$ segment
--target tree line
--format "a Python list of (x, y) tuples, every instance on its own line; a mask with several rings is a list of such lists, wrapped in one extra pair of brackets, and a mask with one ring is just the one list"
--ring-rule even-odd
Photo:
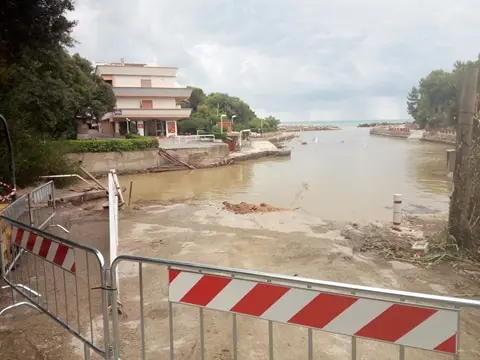
[(474, 61), (455, 61), (452, 71), (438, 70), (434, 70), (425, 77), (421, 78), (417, 86), (413, 87), (407, 96), (407, 110), (409, 114), (419, 126), (421, 128), (435, 128), (453, 126), (457, 125), (459, 106), (458, 102), (459, 98), (459, 87), (462, 73), (469, 64), (480, 65), (480, 56)]
[[(66, 173), (72, 170), (65, 160), (62, 150), (54, 140), (76, 139), (78, 120), (99, 119), (105, 113), (114, 110), (116, 100), (111, 86), (94, 73), (92, 64), (78, 54), (70, 54), (69, 49), (76, 43), (71, 34), (77, 22), (69, 20), (66, 14), (74, 10), (74, 0), (33, 0), (27, 1), (3, 0), (0, 9), (0, 112), (8, 121), (13, 141), (17, 172), (17, 184), (21, 186), (29, 184), (41, 175), (49, 174)], [(205, 94), (202, 89), (193, 88), (192, 95), (181, 106), (193, 108), (190, 118), (179, 122), (179, 131), (185, 133), (194, 133), (198, 130), (220, 132), (217, 124), (224, 113), (230, 121), (234, 115), (234, 130), (250, 128), (256, 131), (275, 131), (280, 121), (272, 117), (260, 119), (250, 107), (239, 98), (219, 93)], [(4, 130), (0, 124), (0, 180), (9, 183), (11, 177), (8, 166), (8, 152)]]
[[(115, 97), (110, 86), (93, 73), (92, 63), (78, 54), (70, 55), (68, 50), (74, 43), (71, 33), (77, 22), (67, 19), (66, 13), (74, 10), (73, 0), (33, 0), (27, 1), (3, 0), (0, 9), (0, 112), (8, 121), (13, 141), (17, 170), (18, 185), (26, 185), (40, 175), (65, 171), (67, 166), (59, 149), (48, 145), (48, 140), (69, 139), (76, 139), (76, 120), (81, 119), (96, 118), (113, 109), (115, 104)], [(10, 183), (10, 176), (7, 164), (6, 140), (3, 129), (0, 125), (0, 179)]]
[(177, 126), (180, 133), (185, 133), (196, 134), (198, 130), (212, 133), (216, 133), (220, 131), (218, 124), (222, 115), (226, 115), (223, 121), (233, 122), (233, 130), (250, 129), (257, 132), (268, 132), (277, 131), (280, 121), (273, 116), (269, 116), (265, 118), (259, 118), (247, 103), (236, 97), (230, 96), (227, 94), (215, 92), (208, 95), (200, 88), (196, 87), (190, 87), (192, 90), (191, 96), (186, 100), (181, 103), (182, 107), (191, 108), (192, 112), (189, 118), (178, 122)]

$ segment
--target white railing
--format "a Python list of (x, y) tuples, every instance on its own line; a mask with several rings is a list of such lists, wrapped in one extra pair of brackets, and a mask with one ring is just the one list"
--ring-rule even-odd
[(181, 143), (202, 142), (214, 142), (215, 138), (216, 137), (212, 134), (207, 134), (203, 135), (186, 135), (172, 136), (170, 139), (175, 143)]

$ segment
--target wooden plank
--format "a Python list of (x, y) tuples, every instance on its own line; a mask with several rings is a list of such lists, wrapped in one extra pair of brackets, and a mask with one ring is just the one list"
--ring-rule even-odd
[(92, 180), (102, 189), (108, 192), (107, 188), (100, 183), (92, 174), (82, 167), (80, 167), (80, 170)]

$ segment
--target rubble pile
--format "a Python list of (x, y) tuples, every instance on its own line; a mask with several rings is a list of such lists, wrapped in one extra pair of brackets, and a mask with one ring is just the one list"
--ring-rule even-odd
[(270, 212), (290, 211), (294, 209), (290, 209), (274, 207), (268, 204), (264, 203), (259, 204), (259, 205), (242, 202), (238, 204), (231, 203), (225, 200), (223, 203), (225, 209), (232, 212), (236, 214), (261, 213)]

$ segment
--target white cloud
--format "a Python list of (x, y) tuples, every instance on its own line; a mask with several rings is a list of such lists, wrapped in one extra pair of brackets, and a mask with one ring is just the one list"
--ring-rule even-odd
[(336, 0), (241, 0), (184, 0), (180, 1), (154, 0), (77, 0), (77, 9), (71, 16), (80, 21), (73, 35), (81, 43), (74, 49), (93, 61), (117, 61), (122, 57), (129, 61), (179, 66), (179, 82), (202, 87), (207, 91), (227, 92), (243, 99), (261, 114), (273, 114), (285, 121), (406, 118), (405, 95), (420, 78), (434, 68), (450, 68), (456, 59), (474, 59), (480, 50), (476, 45), (480, 32), (480, 25), (475, 16), (476, 0), (402, 0)]

